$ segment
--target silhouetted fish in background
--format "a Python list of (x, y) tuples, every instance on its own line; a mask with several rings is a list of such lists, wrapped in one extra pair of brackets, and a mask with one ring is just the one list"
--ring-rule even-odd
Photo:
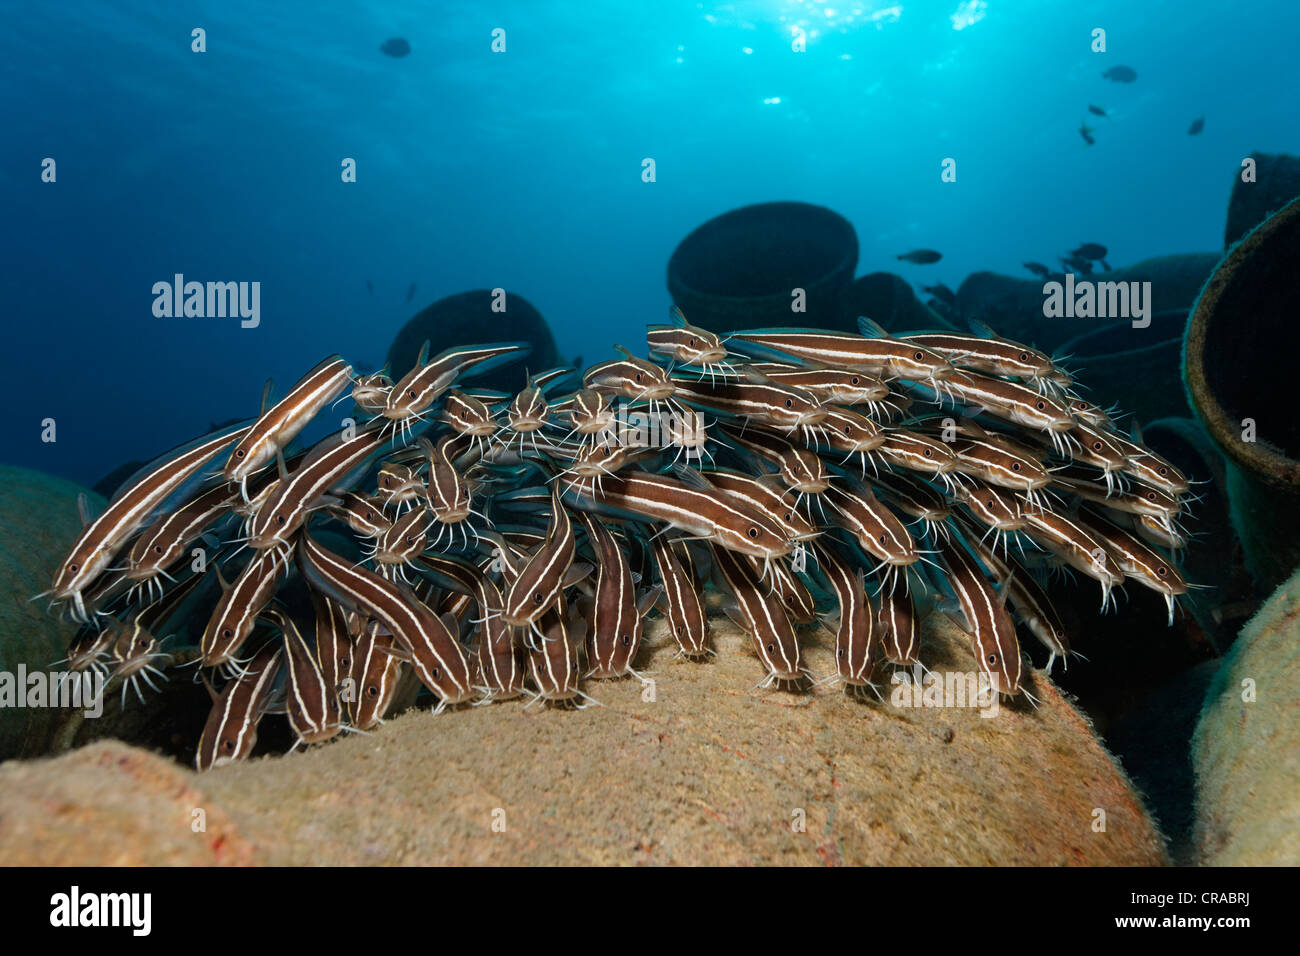
[(1087, 124), (1082, 122), (1079, 130), (1080, 134), (1087, 144), (1087, 145), (1091, 145), (1095, 144), (1095, 140), (1090, 134), (1094, 131), (1086, 125)]
[(950, 306), (955, 305), (956, 299), (955, 293), (942, 282), (932, 286), (923, 286), (923, 291)]
[(395, 58), (401, 58), (406, 56), (412, 51), (409, 42), (403, 38), (389, 38), (380, 48), (381, 52), (388, 56)]
[(1066, 270), (1082, 274), (1091, 274), (1093, 270), (1092, 263), (1087, 259), (1077, 256), (1059, 257)]
[(1089, 104), (1087, 108), (1090, 113), (1104, 118), (1108, 117), (1108, 115), (1104, 108), (1091, 104)]
[(1105, 246), (1095, 243), (1083, 243), (1076, 249), (1071, 252), (1071, 256), (1089, 260), (1099, 260), (1104, 259), (1108, 251)]
[(1137, 77), (1136, 71), (1127, 66), (1119, 65), (1108, 69), (1101, 74), (1105, 78), (1115, 82), (1127, 83), (1131, 83), (1135, 81)]
[(1022, 263), (1023, 267), (1036, 276), (1047, 278), (1051, 273), (1049, 267), (1044, 264), (1034, 261)]
[(412, 301), (415, 295), (417, 287), (416, 283), (412, 282), (409, 286), (405, 301), (408, 303)]
[(934, 250), (928, 249), (918, 249), (897, 256), (896, 259), (918, 264), (932, 264), (937, 262), (942, 258), (942, 254)]
[(374, 289), (373, 282), (368, 279), (365, 282), (368, 294), (373, 295)]
[(1202, 116), (1193, 121), (1188, 131), (1188, 135), (1197, 135), (1202, 132), (1204, 125), (1204, 117)]

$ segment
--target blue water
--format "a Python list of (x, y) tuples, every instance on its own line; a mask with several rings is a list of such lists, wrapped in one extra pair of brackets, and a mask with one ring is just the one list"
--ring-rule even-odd
[[(1300, 153), (1294, 46), (1300, 14), (1294, 3), (1002, 0), (663, 2), (214, 2), (10, 3), (0, 12), (0, 194), (6, 389), (3, 460), (92, 483), (126, 459), (147, 458), (232, 416), (254, 414), (267, 376), (286, 386), (334, 350), (360, 365), (381, 366), (393, 334), (418, 308), (463, 289), (502, 286), (526, 295), (551, 321), (562, 354), (597, 361), (613, 343), (641, 346), (645, 323), (664, 319), (666, 262), (677, 242), (700, 222), (738, 205), (780, 198), (828, 204), (853, 222), (861, 244), (859, 274), (883, 269), (955, 287), (975, 269), (1024, 276), (1022, 260), (1045, 261), (1085, 240), (1108, 244), (1115, 267), (1153, 255), (1219, 249), (1229, 188), (1241, 159), (1253, 150)], [(196, 280), (261, 282), (261, 326), (243, 330), (236, 319), (155, 318), (151, 287), (178, 272)], [(908, 266), (893, 257), (919, 245), (945, 253), (937, 266)], [(1088, 117), (1098, 144), (1086, 148), (1077, 130), (1089, 102), (1107, 107), (1110, 119)], [(379, 45), (393, 35), (408, 38), (413, 52), (402, 60), (381, 55)], [(1123, 63), (1140, 73), (1131, 86), (1103, 81), (1101, 71)], [(805, 23), (807, 52), (791, 52), (791, 26)], [(1092, 28), (1106, 28), (1108, 53), (1089, 51)], [(958, 182), (939, 182), (944, 157), (958, 160)], [(342, 158), (357, 159), (358, 182), (340, 182)], [(190, 52), (192, 28), (207, 30), (207, 53)], [(43, 158), (57, 160), (57, 183), (41, 183)], [(491, 30), (506, 29), (506, 53), (491, 53)], [(41, 442), (41, 421), (56, 419), (57, 442)], [(657, 161), (657, 182), (641, 182), (643, 158)], [(1205, 133), (1189, 138), (1187, 126), (1203, 113)]]

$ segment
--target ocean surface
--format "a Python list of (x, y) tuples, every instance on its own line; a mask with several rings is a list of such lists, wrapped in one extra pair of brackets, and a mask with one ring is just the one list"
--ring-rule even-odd
[[(2, 460), (91, 484), (128, 459), (147, 459), (230, 418), (255, 414), (268, 375), (283, 388), (335, 350), (362, 368), (380, 367), (396, 330), (420, 308), (459, 290), (501, 286), (524, 295), (550, 320), (562, 355), (600, 361), (617, 342), (641, 351), (645, 324), (665, 320), (665, 265), (676, 244), (699, 223), (739, 205), (787, 198), (828, 205), (852, 221), (861, 245), (858, 273), (886, 270), (956, 288), (968, 273), (987, 269), (1027, 278), (1022, 261), (1048, 262), (1084, 241), (1104, 243), (1116, 269), (1150, 256), (1221, 249), (1227, 196), (1240, 161), (1254, 150), (1300, 153), (1295, 105), (1297, 5), (1279, 0), (1246, 3), (1017, 0), (665, 2), (119, 2), (5, 3), (0, 14), (0, 280), (8, 390)], [(180, 273), (188, 280), (260, 282), (260, 324), (243, 329), (238, 319), (155, 317), (153, 285)], [(916, 267), (894, 257), (918, 246), (942, 251), (938, 265)], [(1135, 83), (1110, 82), (1101, 73), (1120, 64), (1138, 71)], [(397, 36), (409, 42), (409, 56), (385, 56), (380, 45)], [(941, 161), (957, 159), (957, 182), (940, 182)], [(1091, 51), (1093, 29), (1106, 30), (1106, 53)], [(341, 163), (356, 160), (356, 182), (342, 182)], [(206, 52), (191, 50), (193, 29), (205, 30)], [(656, 181), (642, 181), (644, 159), (655, 160)], [(55, 442), (41, 441), (45, 420), (56, 422)], [(505, 52), (492, 52), (495, 29), (505, 30)], [(45, 159), (55, 160), (55, 182), (42, 181)], [(791, 49), (796, 27), (807, 40), (802, 53)]]

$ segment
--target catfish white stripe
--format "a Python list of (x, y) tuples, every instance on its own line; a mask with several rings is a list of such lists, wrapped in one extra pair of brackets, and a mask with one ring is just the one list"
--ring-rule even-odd
[(278, 675), (282, 662), (283, 648), (269, 643), (255, 655), (252, 662), (239, 678), (230, 682), (218, 696), (208, 688), (215, 702), (201, 735), (196, 757), (196, 769), (203, 771), (247, 756), (255, 744), (257, 723), (265, 711), (275, 679)]
[(778, 602), (765, 599), (743, 559), (715, 543), (711, 548), (716, 565), (726, 582), (736, 603), (734, 609), (739, 617), (732, 620), (750, 635), (760, 658), (768, 669), (768, 678), (764, 681), (796, 680), (802, 676), (799, 645), (788, 618)]
[(305, 572), (341, 600), (364, 609), (380, 620), (406, 649), (423, 684), (441, 698), (443, 705), (457, 703), (473, 695), (469, 668), (455, 635), (413, 593), (347, 561), (322, 546), (307, 532), (299, 540), (299, 553)]
[(264, 412), (251, 427), (248, 433), (232, 451), (223, 472), (228, 481), (238, 482), (244, 494), (247, 478), (268, 462), (298, 434), (322, 408), (339, 395), (351, 379), (353, 368), (336, 354), (325, 359), (304, 376), (279, 403)]
[(55, 602), (72, 598), (78, 616), (85, 617), (80, 594), (108, 565), (130, 536), (146, 522), (149, 516), (214, 456), (248, 432), (247, 427), (203, 441), (169, 458), (116, 496), (103, 513), (82, 531), (55, 575), (51, 595)]
[(351, 438), (342, 440), (341, 435), (327, 438), (302, 463), (298, 470), (282, 481), (255, 516), (250, 529), (249, 545), (258, 549), (272, 548), (287, 542), (289, 537), (301, 526), (307, 514), (325, 498), (326, 493), (388, 443), (380, 429), (362, 428)]
[(972, 558), (958, 541), (940, 541), (939, 546), (940, 554), (949, 572), (948, 580), (956, 593), (971, 634), (975, 653), (981, 669), (1002, 693), (1012, 695), (1019, 693), (1022, 664), (1013, 624), (1004, 604)]

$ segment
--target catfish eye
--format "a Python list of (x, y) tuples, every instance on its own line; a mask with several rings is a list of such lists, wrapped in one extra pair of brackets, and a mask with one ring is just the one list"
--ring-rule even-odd
[(221, 632), (222, 638), (228, 639), (233, 637), (233, 633), (232, 629), (228, 628), (224, 628)]
[(927, 458), (933, 456), (933, 450), (929, 448), (925, 448), (923, 453)]
[(1158, 474), (1164, 476), (1168, 474), (1168, 469), (1162, 466), (1158, 470)]
[(236, 457), (241, 459), (246, 456), (246, 451), (243, 449), (238, 449), (235, 453)]
[(1149, 500), (1154, 501), (1156, 500), (1156, 496), (1154, 492), (1148, 492), (1147, 497)]
[(373, 684), (366, 687), (366, 696), (374, 700), (379, 694), (379, 688)]
[(1101, 441), (1095, 441), (1092, 446), (1094, 450), (1100, 451), (1102, 449), (1103, 445)]
[(623, 634), (620, 639), (622, 643), (625, 647), (630, 646), (631, 640), (629, 634)]
[(1036, 403), (1035, 407), (1039, 410), (1044, 410), (1046, 406), (1044, 402), (1040, 400)]
[(988, 657), (988, 664), (996, 664), (999, 658), (997, 654), (990, 654)]
[(1168, 574), (1168, 570), (1164, 565), (1157, 567), (1156, 571), (1157, 575), (1163, 577)]
[(850, 379), (850, 385), (856, 386), (860, 384), (860, 376), (852, 376)]
[(283, 515), (277, 515), (277, 523), (282, 526), (286, 523), (287, 518)]
[(839, 648), (836, 655), (840, 658), (845, 658), (845, 651), (843, 648)]
[(75, 564), (71, 564), (68, 569), (70, 573), (76, 573), (79, 569), (79, 565)]
[(1022, 352), (1019, 356), (1019, 360), (1023, 362), (1027, 361), (1029, 358), (1028, 352)]
[(921, 351), (916, 351), (913, 356), (914, 360), (919, 361), (923, 359), (924, 355)]
[(164, 553), (164, 548), (160, 545), (156, 545), (154, 549), (154, 553), (160, 554)]
[(339, 665), (340, 669), (345, 671), (350, 669), (350, 659), (347, 657), (342, 657), (339, 661)]
[(410, 389), (407, 394), (409, 398), (413, 400), (417, 397), (417, 393), (415, 389)]
[(748, 536), (752, 539), (756, 539), (759, 537), (760, 531), (757, 527), (751, 526), (748, 530)]
[(409, 545), (414, 545), (416, 541), (416, 537), (412, 535), (406, 538), (406, 543)]
[(792, 409), (793, 405), (792, 399), (788, 398), (785, 401), (785, 405), (787, 409)]
[(642, 380), (642, 375), (639, 371), (635, 376), (635, 381), (639, 384)]
[(776, 646), (775, 643), (770, 643), (767, 645), (767, 649), (770, 654), (775, 654), (776, 650)]
[(883, 545), (887, 543), (887, 535), (883, 534), (879, 536), (879, 543)]
[(986, 507), (990, 508), (991, 510), (994, 506), (994, 502), (990, 500), (986, 503)]
[(693, 348), (697, 345), (697, 340), (695, 337), (691, 337), (688, 341), (688, 345)]
[(1016, 472), (1022, 471), (1021, 470), (1022, 465), (1018, 462), (1013, 462), (1011, 465), (1011, 469)]
[(543, 592), (539, 591), (534, 593), (533, 598), (535, 604), (541, 604), (544, 598)]
[(438, 679), (441, 675), (440, 669), (438, 667), (434, 667), (431, 672), (432, 679)]
[(683, 633), (684, 629), (682, 625), (677, 625), (674, 630), (675, 634), (680, 635)]
[(233, 752), (235, 748), (235, 742), (228, 738), (222, 741), (222, 749), (228, 753)]

